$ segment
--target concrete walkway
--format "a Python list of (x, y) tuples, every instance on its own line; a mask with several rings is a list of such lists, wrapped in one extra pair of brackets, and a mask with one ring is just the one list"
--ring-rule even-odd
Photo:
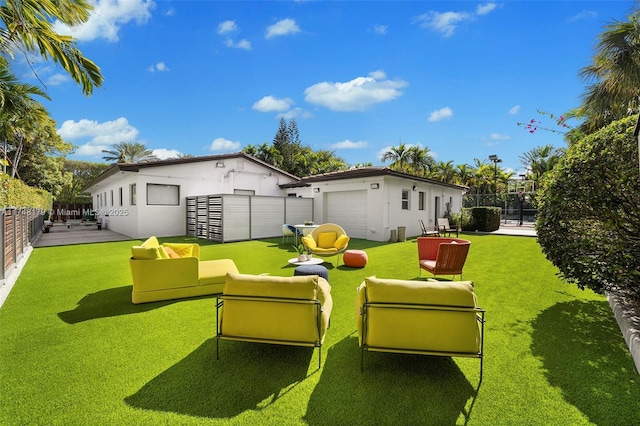
[(134, 238), (105, 229), (99, 230), (95, 223), (83, 223), (79, 221), (68, 221), (67, 223), (55, 222), (48, 233), (42, 233), (38, 239), (34, 242), (33, 247), (37, 248), (42, 247), (91, 243), (132, 240)]

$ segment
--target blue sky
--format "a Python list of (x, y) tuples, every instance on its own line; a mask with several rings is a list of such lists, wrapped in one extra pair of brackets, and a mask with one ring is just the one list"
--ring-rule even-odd
[[(542, 110), (559, 115), (577, 106), (586, 84), (578, 78), (579, 69), (589, 64), (599, 35), (612, 20), (625, 20), (634, 3), (630, 1), (609, 1), (395, 2), (387, 1), (369, 2), (269, 1), (253, 2), (99, 0), (89, 23), (73, 29), (58, 26), (59, 32), (74, 34), (83, 53), (99, 65), (106, 81), (87, 98), (77, 85), (51, 63), (37, 62), (34, 66), (52, 101), (41, 100), (56, 121), (62, 138), (78, 147), (70, 158), (88, 161), (102, 161), (102, 150), (117, 142), (142, 142), (163, 159), (179, 152), (196, 155), (237, 152), (246, 146), (272, 142), (280, 117), (296, 119), (303, 145), (331, 150), (351, 164), (368, 162), (382, 166), (381, 153), (400, 143), (428, 147), (437, 160), (471, 164), (494, 153), (504, 160), (501, 166), (522, 173), (519, 156), (539, 145), (565, 146), (562, 136), (540, 130), (533, 135), (515, 124), (535, 118), (551, 128), (554, 122), (535, 111)], [(39, 81), (23, 66), (21, 77), (36, 85)]]

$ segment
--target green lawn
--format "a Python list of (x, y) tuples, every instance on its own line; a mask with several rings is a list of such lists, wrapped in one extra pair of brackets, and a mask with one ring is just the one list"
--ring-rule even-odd
[[(53, 424), (68, 425), (181, 424), (308, 424), (315, 425), (454, 424), (499, 425), (597, 424), (601, 425), (640, 424), (640, 380), (605, 298), (564, 283), (556, 277), (556, 269), (545, 259), (535, 238), (486, 235), (465, 235), (472, 243), (463, 278), (474, 280), (480, 305), (486, 309), (485, 370), (480, 387), (478, 359), (366, 353), (364, 373), (360, 371), (360, 354), (355, 333), (355, 289), (365, 276), (407, 279), (418, 278), (416, 240), (390, 244), (353, 240), (349, 248), (366, 249), (370, 261), (363, 270), (329, 266), (334, 308), (323, 351), (322, 368), (317, 370), (318, 352), (308, 348), (221, 341), (221, 360), (215, 360), (215, 296), (132, 306), (128, 258), (132, 241), (35, 249), (0, 313), (0, 425)], [(285, 261), (294, 255), (291, 244), (276, 239), (214, 245), (202, 240), (202, 260), (224, 257), (233, 258), (241, 272), (291, 276), (294, 269)], [(161, 239), (168, 242), (189, 240), (181, 237)]]

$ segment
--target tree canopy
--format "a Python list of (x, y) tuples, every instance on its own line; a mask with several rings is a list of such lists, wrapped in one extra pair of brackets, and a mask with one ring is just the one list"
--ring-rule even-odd
[(159, 159), (153, 154), (153, 151), (147, 148), (144, 144), (131, 142), (122, 142), (112, 145), (112, 149), (101, 151), (106, 155), (102, 156), (105, 161), (119, 163), (131, 163), (155, 161)]
[(348, 165), (343, 159), (335, 155), (334, 151), (324, 150), (314, 151), (311, 147), (303, 145), (295, 119), (291, 119), (288, 124), (285, 119), (281, 118), (275, 135), (272, 144), (264, 143), (258, 146), (248, 144), (242, 151), (265, 162), (273, 165), (296, 176), (300, 177), (348, 169)]
[(95, 87), (101, 86), (103, 79), (100, 69), (95, 63), (83, 56), (72, 36), (57, 34), (52, 27), (55, 20), (71, 26), (81, 24), (87, 21), (93, 8), (86, 0), (1, 0), (0, 5), (0, 52), (13, 57), (16, 51), (40, 54), (45, 59), (51, 59), (62, 67), (82, 88), (84, 94), (90, 95)]
[(558, 268), (565, 279), (576, 284), (581, 288), (590, 288), (599, 293), (609, 291), (625, 296), (640, 304), (640, 210), (640, 178), (636, 159), (638, 146), (637, 139), (633, 136), (637, 117), (629, 117), (613, 123), (570, 146), (566, 154), (552, 170), (538, 194), (539, 211), (536, 226), (539, 242), (545, 254)]

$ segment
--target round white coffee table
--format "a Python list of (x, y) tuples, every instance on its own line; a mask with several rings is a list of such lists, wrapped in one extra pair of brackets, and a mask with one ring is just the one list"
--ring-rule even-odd
[(288, 263), (295, 265), (318, 265), (324, 263), (324, 262), (325, 261), (320, 258), (316, 257), (311, 258), (310, 260), (302, 261), (298, 261), (297, 257), (288, 260)]

